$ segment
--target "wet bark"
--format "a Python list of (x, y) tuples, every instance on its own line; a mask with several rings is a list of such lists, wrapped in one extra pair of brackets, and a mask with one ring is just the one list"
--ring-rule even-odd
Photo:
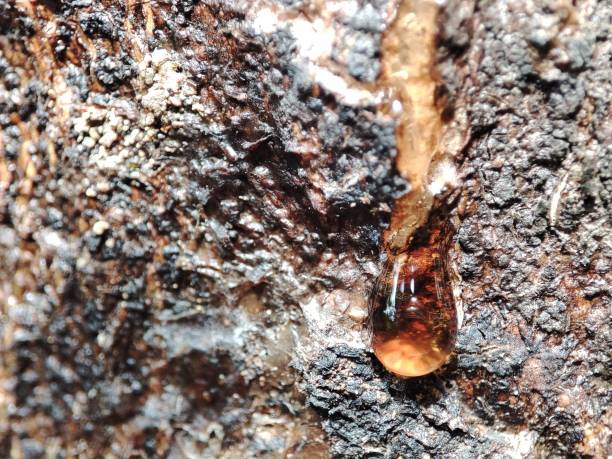
[(395, 169), (397, 119), (382, 109), (377, 80), (385, 51), (380, 45), (398, 4), (390, 0), (364, 2), (242, 1), (117, 2), (0, 0), (0, 457), (303, 457), (604, 457), (609, 454), (609, 363), (611, 153), (610, 97), (611, 81), (610, 5), (604, 2), (458, 1), (442, 7), (438, 44), (440, 88), (445, 123), (456, 126), (461, 142), (448, 143), (461, 179), (448, 209), (433, 213), (454, 226), (454, 244), (447, 255), (456, 272), (452, 283), (464, 315), (455, 353), (446, 367), (427, 377), (404, 381), (385, 372), (362, 339), (369, 292), (382, 267), (381, 238), (396, 200), (411, 186)]

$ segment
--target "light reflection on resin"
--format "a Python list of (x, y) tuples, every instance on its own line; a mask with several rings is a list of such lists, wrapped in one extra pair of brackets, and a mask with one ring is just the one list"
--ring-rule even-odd
[[(421, 243), (416, 243), (410, 250), (389, 259), (377, 282), (371, 300), (370, 312), (371, 342), (374, 353), (387, 370), (400, 376), (413, 377), (425, 375), (439, 368), (446, 362), (454, 347), (457, 330), (457, 316), (443, 252), (444, 246), (441, 242), (428, 240)], [(438, 233), (434, 231), (431, 236), (435, 239)]]

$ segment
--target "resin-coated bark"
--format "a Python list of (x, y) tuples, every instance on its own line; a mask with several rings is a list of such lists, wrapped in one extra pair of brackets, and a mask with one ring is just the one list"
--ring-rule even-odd
[(370, 290), (383, 267), (382, 238), (394, 203), (410, 186), (395, 168), (397, 119), (381, 106), (379, 74), (393, 49), (382, 37), (398, 7), (395, 1), (94, 1), (0, 1), (0, 457), (223, 457), (606, 457), (609, 440), (609, 356), (611, 156), (610, 151), (610, 5), (605, 2), (534, 2), (527, 0), (449, 3), (439, 14), (438, 67), (442, 122), (459, 135), (440, 140), (458, 169), (462, 188), (446, 218), (456, 229), (448, 255), (451, 286), (464, 314), (455, 352), (438, 373), (412, 380), (397, 379), (378, 363), (364, 339)]

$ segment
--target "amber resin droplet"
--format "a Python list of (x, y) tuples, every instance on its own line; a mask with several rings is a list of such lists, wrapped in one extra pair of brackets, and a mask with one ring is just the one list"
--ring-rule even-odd
[(387, 370), (398, 375), (406, 377), (415, 377), (427, 374), (439, 368), (444, 364), (454, 348), (457, 330), (457, 315), (452, 293), (445, 257), (445, 246), (440, 239), (439, 233), (430, 231), (424, 240), (414, 242), (410, 249), (403, 253), (390, 257), (373, 291), (370, 308), (370, 324), (372, 347), (375, 354)]

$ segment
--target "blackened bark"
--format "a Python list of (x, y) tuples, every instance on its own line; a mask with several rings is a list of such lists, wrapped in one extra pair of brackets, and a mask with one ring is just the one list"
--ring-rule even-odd
[(447, 217), (456, 225), (456, 245), (449, 255), (461, 277), (455, 281), (465, 313), (454, 358), (438, 374), (406, 382), (385, 373), (361, 338), (369, 290), (380, 269), (380, 237), (395, 201), (408, 187), (394, 169), (394, 120), (380, 112), (376, 82), (382, 53), (381, 38), (397, 5), (390, 0), (367, 2), (103, 2), (77, 0), (62, 2), (0, 2), (0, 328), (0, 457), (9, 457), (435, 457), (606, 457), (608, 444), (610, 211), (610, 5), (593, 2), (536, 4), (529, 1), (447, 4), (441, 17), (440, 70), (449, 102), (445, 118), (465, 128), (465, 144), (456, 159), (462, 178), (460, 201)]

